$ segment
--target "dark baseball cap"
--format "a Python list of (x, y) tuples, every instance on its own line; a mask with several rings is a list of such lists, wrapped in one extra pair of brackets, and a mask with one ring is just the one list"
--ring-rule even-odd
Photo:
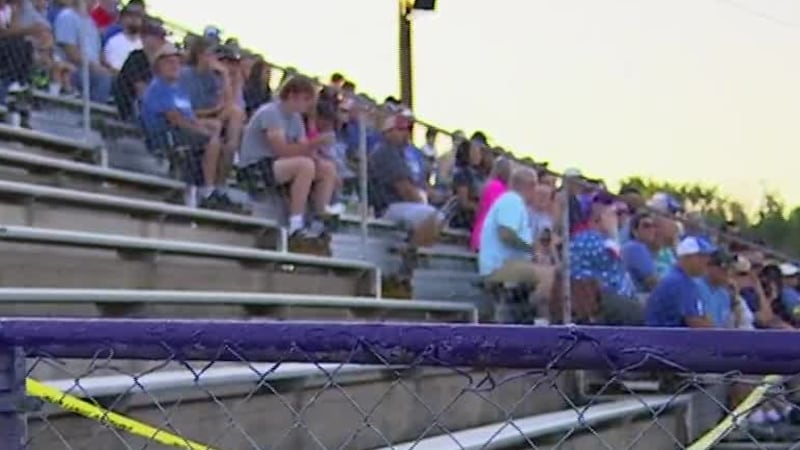
[(709, 265), (717, 267), (726, 268), (730, 267), (734, 261), (732, 257), (728, 253), (723, 250), (717, 249), (710, 254)]
[(122, 8), (119, 15), (126, 15), (131, 14), (145, 16), (146, 12), (144, 5), (139, 2), (130, 2)]
[(216, 47), (215, 52), (216, 56), (221, 60), (235, 61), (239, 61), (241, 58), (241, 53), (237, 46), (225, 44)]
[(168, 35), (167, 31), (159, 21), (149, 20), (144, 23), (141, 33), (144, 35), (154, 36), (164, 38)]

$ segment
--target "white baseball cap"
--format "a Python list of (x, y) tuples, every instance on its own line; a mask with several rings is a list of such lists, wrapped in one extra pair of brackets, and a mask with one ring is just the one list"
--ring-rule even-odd
[(692, 236), (690, 236), (681, 240), (676, 249), (677, 256), (687, 256), (700, 254), (701, 255), (708, 255), (715, 251), (714, 247), (704, 239)]
[(789, 263), (784, 263), (779, 266), (781, 273), (784, 277), (791, 277), (800, 274), (800, 268), (799, 268), (793, 264)]

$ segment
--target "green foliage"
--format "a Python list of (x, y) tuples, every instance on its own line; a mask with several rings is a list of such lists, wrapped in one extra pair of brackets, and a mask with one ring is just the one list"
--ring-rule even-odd
[(755, 241), (763, 241), (767, 246), (794, 256), (800, 256), (800, 206), (789, 210), (783, 201), (778, 195), (771, 193), (765, 194), (758, 212), (754, 215), (748, 215), (741, 203), (724, 195), (715, 187), (694, 183), (681, 184), (636, 177), (631, 177), (621, 181), (621, 186), (632, 186), (638, 188), (647, 198), (658, 192), (666, 192), (681, 200), (688, 210), (701, 211), (709, 225), (717, 226), (728, 220), (736, 221), (748, 239)]

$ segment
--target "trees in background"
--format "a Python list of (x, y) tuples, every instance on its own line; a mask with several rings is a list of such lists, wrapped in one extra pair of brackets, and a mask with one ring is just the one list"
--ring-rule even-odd
[(688, 210), (700, 211), (709, 226), (717, 227), (728, 220), (735, 221), (741, 229), (744, 237), (752, 241), (763, 241), (767, 246), (795, 256), (800, 256), (800, 206), (789, 209), (783, 201), (775, 194), (766, 194), (762, 200), (759, 210), (753, 215), (748, 215), (742, 204), (720, 192), (717, 188), (696, 183), (672, 183), (638, 177), (631, 177), (621, 181), (621, 186), (634, 186), (648, 198), (657, 192), (666, 192), (683, 201)]

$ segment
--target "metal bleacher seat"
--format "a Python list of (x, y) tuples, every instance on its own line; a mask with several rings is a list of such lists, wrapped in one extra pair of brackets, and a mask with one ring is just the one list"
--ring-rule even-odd
[(314, 294), (325, 292), (331, 295), (380, 296), (380, 270), (370, 263), (363, 261), (345, 260), (231, 246), (215, 245), (173, 240), (132, 238), (127, 236), (24, 227), (7, 226), (0, 228), (0, 244), (3, 249), (0, 261), (0, 279), (3, 285), (10, 287), (163, 289)]
[(204, 209), (198, 209), (158, 202), (15, 182), (0, 181), (0, 220), (3, 224), (99, 232), (108, 232), (133, 236), (191, 240), (209, 243), (249, 246), (278, 250), (286, 249), (286, 233), (275, 221)]
[(88, 192), (108, 193), (153, 200), (183, 200), (185, 185), (177, 180), (132, 172), (105, 168), (92, 164), (83, 163), (0, 147), (0, 175), (5, 180), (18, 181), (76, 189)]
[[(644, 422), (645, 427), (659, 429), (658, 427), (650, 427), (649, 413), (658, 410), (671, 410), (674, 415), (680, 414), (680, 408), (689, 404), (692, 400), (690, 395), (679, 396), (650, 396), (591, 405), (587, 407), (570, 407), (564, 410), (520, 418), (515, 418), (512, 425), (507, 421), (456, 431), (444, 435), (429, 437), (412, 442), (391, 446), (392, 450), (437, 450), (447, 448), (457, 448), (467, 450), (529, 447), (528, 441), (537, 442), (536, 438), (554, 435), (557, 442), (560, 433), (566, 433), (573, 429), (577, 431), (588, 431), (590, 426), (599, 435), (604, 435), (601, 424), (643, 415), (647, 417)], [(657, 431), (670, 447), (665, 447), (663, 442), (655, 448), (672, 448), (673, 444), (668, 433), (680, 434), (680, 420), (676, 420), (675, 430)], [(601, 446), (601, 441), (589, 433), (586, 437), (586, 446), (573, 448), (591, 448)], [(625, 431), (619, 440), (621, 445), (627, 444), (629, 435), (639, 432), (632, 424), (628, 424), (629, 429)], [(604, 437), (603, 442), (611, 442), (615, 440), (613, 436)]]
[(365, 297), (276, 293), (135, 290), (125, 289), (0, 288), (0, 315), (41, 315), (57, 311), (60, 316), (101, 316), (103, 311), (95, 306), (113, 304), (132, 307), (144, 317), (185, 317), (244, 318), (257, 309), (261, 316), (282, 319), (336, 319), (403, 320), (449, 322), (475, 322), (477, 318), (475, 309), (469, 306), (450, 303), (418, 300), (413, 302)]
[(0, 123), (0, 141), (5, 145), (15, 149), (23, 149), (27, 151), (52, 156), (57, 156), (80, 161), (93, 162), (98, 162), (102, 159), (100, 146), (87, 143), (83, 140), (12, 126)]

